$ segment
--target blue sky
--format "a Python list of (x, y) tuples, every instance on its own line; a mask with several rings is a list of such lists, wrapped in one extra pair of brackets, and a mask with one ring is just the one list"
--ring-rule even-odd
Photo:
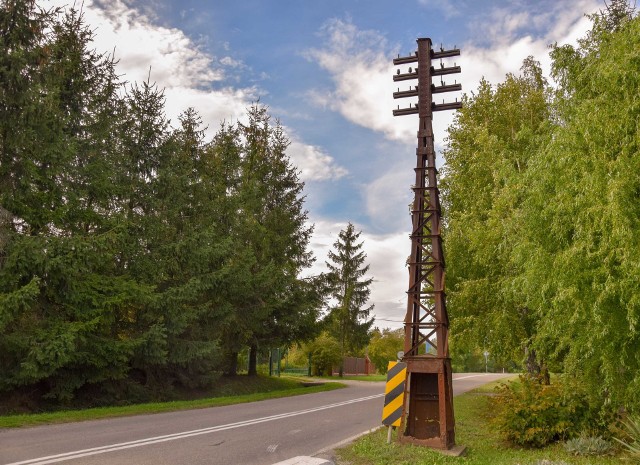
[[(549, 70), (548, 44), (573, 43), (590, 27), (585, 15), (605, 6), (601, 0), (502, 0), (498, 1), (466, 0), (327, 0), (323, 1), (287, 0), (84, 0), (84, 17), (95, 31), (95, 47), (102, 51), (115, 51), (119, 70), (129, 82), (142, 81), (149, 75), (165, 91), (167, 115), (174, 121), (189, 106), (197, 108), (212, 135), (221, 121), (242, 121), (245, 108), (258, 98), (285, 127), (292, 141), (288, 152), (306, 184), (307, 207), (316, 231), (311, 245), (318, 259), (313, 271), (323, 271), (327, 250), (349, 220), (362, 230), (374, 282), (371, 292), (379, 327), (400, 327), (405, 312), (408, 277), (404, 264), (409, 251), (408, 233), (411, 222), (408, 213), (415, 156), (417, 116), (392, 117), (391, 111), (398, 104), (404, 107), (408, 102), (394, 102), (390, 94), (400, 86), (392, 82), (392, 58), (415, 51), (417, 37), (431, 37), (435, 44), (461, 48), (463, 54), (455, 60), (463, 69), (460, 79), (465, 93), (474, 90), (483, 76), (493, 83), (500, 82), (508, 72), (517, 73), (524, 58), (531, 54)], [(437, 147), (442, 148), (453, 113), (439, 112), (434, 122)], [(68, 0), (40, 0), (42, 6), (73, 4)]]

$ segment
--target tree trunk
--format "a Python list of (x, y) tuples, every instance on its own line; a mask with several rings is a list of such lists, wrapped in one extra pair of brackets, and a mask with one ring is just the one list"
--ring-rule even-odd
[(528, 375), (539, 380), (541, 384), (550, 385), (550, 375), (548, 369), (545, 364), (538, 361), (537, 356), (535, 349), (533, 349), (527, 346), (525, 349), (525, 363)]
[(257, 376), (257, 344), (253, 342), (250, 346), (248, 366), (248, 376)]
[(238, 367), (238, 351), (229, 351), (224, 354), (224, 376), (236, 376)]
[[(342, 378), (344, 374), (344, 365), (345, 351), (344, 347), (345, 345), (344, 339), (344, 335), (343, 333), (341, 340), (341, 358), (339, 368), (339, 377)], [(332, 372), (332, 367), (331, 370)]]

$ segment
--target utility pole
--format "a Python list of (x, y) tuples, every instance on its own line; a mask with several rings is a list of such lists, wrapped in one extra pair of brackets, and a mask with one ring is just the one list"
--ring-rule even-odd
[[(433, 94), (462, 90), (459, 83), (447, 84), (441, 79), (439, 87), (432, 84), (432, 77), (460, 73), (460, 66), (446, 67), (441, 61), (439, 67), (432, 66), (432, 60), (458, 56), (460, 49), (433, 51), (430, 38), (418, 38), (418, 51), (413, 55), (392, 60), (395, 65), (418, 63), (415, 69), (410, 67), (407, 73), (403, 73), (398, 69), (393, 81), (418, 80), (418, 85), (408, 90), (394, 92), (393, 98), (418, 97), (418, 105), (392, 111), (395, 116), (419, 114), (417, 140), (414, 197), (412, 212), (411, 254), (408, 262), (409, 270), (409, 282), (407, 310), (404, 323), (405, 333), (403, 362), (407, 363), (408, 381), (405, 385), (405, 402), (401, 428), (401, 441), (442, 449), (451, 449), (455, 443), (451, 362), (449, 357), (448, 338), (448, 320), (445, 295), (445, 265), (441, 237), (441, 213), (437, 183), (436, 159), (432, 124), (433, 112), (461, 108), (461, 102), (435, 104), (432, 100)], [(435, 354), (427, 353), (426, 347), (435, 347)]]

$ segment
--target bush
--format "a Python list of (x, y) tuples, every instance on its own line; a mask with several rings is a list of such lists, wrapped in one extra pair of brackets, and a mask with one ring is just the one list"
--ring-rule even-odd
[(567, 441), (564, 446), (566, 451), (571, 454), (583, 456), (600, 455), (605, 455), (611, 452), (612, 444), (600, 436), (590, 436), (582, 435), (578, 437)]
[(331, 336), (325, 331), (312, 342), (308, 345), (307, 349), (311, 354), (311, 358), (314, 374), (321, 376), (325, 374), (331, 376), (333, 367), (341, 362), (341, 355), (340, 346), (337, 340)]
[(621, 421), (622, 429), (618, 431), (621, 438), (614, 437), (615, 440), (624, 446), (630, 458), (633, 463), (640, 463), (640, 418), (636, 417), (628, 417)]
[(575, 436), (587, 426), (591, 426), (589, 408), (585, 395), (578, 390), (572, 389), (563, 389), (561, 382), (550, 385), (544, 385), (537, 379), (521, 375), (519, 382), (515, 382), (508, 385), (502, 384), (496, 389), (498, 395), (494, 398), (493, 405), (497, 414), (496, 421), (500, 430), (510, 442), (520, 446), (531, 447), (542, 447), (552, 442)]
[(399, 329), (393, 330), (384, 328), (381, 332), (377, 327), (372, 332), (368, 348), (368, 356), (380, 374), (387, 374), (388, 362), (397, 360), (397, 353), (403, 349), (404, 341), (404, 329)]

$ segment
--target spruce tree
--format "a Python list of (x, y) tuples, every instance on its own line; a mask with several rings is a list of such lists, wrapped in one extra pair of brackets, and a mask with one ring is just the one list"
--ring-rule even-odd
[[(0, 6), (0, 334), (0, 364), (2, 371), (0, 378), (0, 392), (11, 390), (23, 383), (20, 365), (29, 347), (29, 342), (25, 335), (34, 333), (30, 322), (37, 313), (37, 302), (40, 292), (41, 279), (30, 271), (26, 264), (38, 257), (38, 238), (24, 236), (33, 229), (29, 223), (36, 221), (29, 217), (30, 211), (38, 210), (39, 204), (34, 209), (29, 207), (30, 199), (43, 193), (35, 187), (46, 181), (47, 173), (42, 173), (33, 158), (41, 152), (37, 142), (30, 136), (40, 128), (47, 128), (48, 116), (47, 107), (39, 107), (39, 95), (45, 79), (38, 66), (46, 54), (47, 39), (46, 30), (53, 25), (54, 15), (37, 10), (34, 1), (15, 0), (3, 2)], [(38, 226), (47, 223), (46, 219), (38, 222)]]
[(38, 11), (34, 1), (6, 1), (0, 5), (0, 337), (0, 394), (71, 401), (82, 398), (100, 402), (167, 392), (176, 385), (191, 386), (205, 382), (220, 368), (221, 347), (227, 353), (227, 372), (236, 373), (238, 351), (249, 345), (254, 373), (257, 347), (284, 345), (314, 336), (321, 299), (316, 278), (300, 279), (301, 271), (313, 261), (307, 247), (311, 232), (304, 206), (303, 185), (285, 153), (289, 143), (280, 124), (272, 125), (265, 107), (251, 107), (248, 125), (223, 125), (212, 141), (207, 144), (198, 114), (187, 109), (174, 131), (165, 117), (163, 93), (148, 82), (126, 89), (115, 72), (114, 56), (96, 53), (92, 48), (93, 34), (78, 11)]
[(187, 109), (180, 117), (180, 126), (170, 135), (169, 148), (162, 156), (158, 168), (155, 213), (158, 217), (152, 243), (157, 259), (155, 314), (161, 319), (163, 331), (166, 336), (167, 364), (158, 368), (164, 382), (173, 385), (197, 386), (207, 381), (216, 366), (219, 355), (218, 334), (211, 328), (220, 318), (215, 294), (221, 286), (220, 281), (224, 275), (224, 264), (227, 258), (228, 242), (216, 229), (218, 195), (208, 173), (204, 170), (207, 149), (201, 117), (192, 109)]
[(348, 223), (347, 228), (340, 232), (337, 239), (328, 255), (330, 261), (326, 262), (328, 268), (327, 281), (330, 295), (334, 302), (328, 311), (327, 320), (331, 332), (340, 344), (342, 358), (340, 364), (340, 376), (343, 375), (344, 356), (348, 353), (353, 353), (365, 347), (369, 340), (369, 331), (375, 318), (368, 319), (374, 305), (367, 306), (370, 294), (370, 288), (373, 278), (366, 278), (370, 265), (365, 265), (366, 253), (362, 250), (363, 242), (358, 243), (361, 232), (356, 232), (353, 223)]
[[(7, 39), (2, 50), (3, 69), (10, 75), (2, 82), (10, 87), (3, 91), (7, 112), (0, 122), (2, 135), (3, 207), (11, 215), (10, 236), (0, 274), (4, 294), (19, 291), (21, 305), (11, 311), (9, 325), (4, 328), (9, 358), (3, 387), (38, 386), (30, 391), (62, 399), (71, 399), (78, 388), (86, 384), (121, 379), (126, 375), (126, 362), (132, 341), (117, 338), (117, 314), (139, 295), (126, 280), (111, 280), (114, 250), (118, 247), (119, 236), (111, 214), (110, 169), (115, 146), (114, 117), (118, 110), (118, 82), (112, 59), (88, 50), (93, 36), (74, 9), (62, 16), (38, 12), (32, 2), (7, 2), (2, 5), (2, 36)], [(19, 86), (11, 79), (14, 73), (25, 79)]]
[(115, 203), (124, 234), (117, 260), (116, 273), (133, 277), (139, 287), (145, 289), (137, 306), (130, 307), (126, 318), (121, 319), (121, 331), (130, 338), (136, 340), (130, 362), (129, 378), (132, 382), (141, 384), (150, 389), (156, 389), (166, 381), (166, 368), (168, 361), (168, 353), (166, 320), (154, 304), (159, 301), (157, 286), (162, 274), (159, 240), (163, 235), (165, 223), (157, 208), (159, 185), (158, 174), (161, 162), (171, 147), (169, 143), (169, 123), (164, 113), (165, 98), (162, 91), (148, 81), (130, 86), (124, 98), (124, 111), (118, 122), (120, 143), (116, 163), (117, 168), (113, 188), (116, 199)]
[(250, 347), (249, 374), (256, 375), (256, 360), (259, 347), (287, 345), (293, 340), (309, 337), (314, 334), (319, 308), (321, 303), (314, 280), (299, 279), (300, 272), (312, 264), (312, 257), (307, 249), (312, 229), (307, 223), (307, 213), (304, 209), (303, 183), (299, 180), (298, 173), (286, 154), (289, 142), (279, 122), (272, 126), (266, 107), (254, 105), (248, 111), (248, 123), (240, 126), (242, 156), (237, 191), (236, 225), (233, 234), (234, 247), (233, 274), (242, 282), (229, 297), (234, 311), (226, 317), (224, 334), (227, 374), (235, 374), (237, 355), (243, 344)]

